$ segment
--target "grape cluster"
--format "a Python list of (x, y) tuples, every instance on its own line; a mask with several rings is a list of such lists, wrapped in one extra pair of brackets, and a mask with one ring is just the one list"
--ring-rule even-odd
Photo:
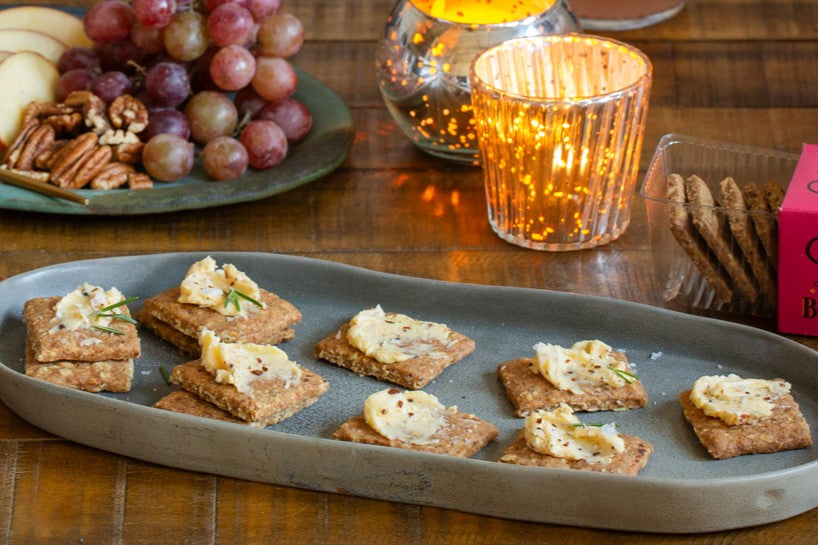
[(201, 146), (202, 163), (210, 178), (220, 180), (238, 177), (248, 168), (265, 169), (279, 164), (287, 154), (288, 146), (306, 136), (313, 120), (307, 106), (291, 97), (297, 87), (297, 75), (287, 60), (300, 50), (304, 37), (303, 26), (296, 16), (279, 12), (280, 0), (131, 0), (103, 0), (89, 9), (84, 18), (85, 33), (94, 41), (94, 48), (72, 47), (58, 61), (57, 101), (62, 101), (71, 91), (87, 89), (109, 103), (122, 94), (133, 94), (146, 105), (151, 117), (142, 137), (146, 142), (141, 161), (148, 174), (160, 181), (172, 181), (188, 175), (194, 162), (194, 144)]

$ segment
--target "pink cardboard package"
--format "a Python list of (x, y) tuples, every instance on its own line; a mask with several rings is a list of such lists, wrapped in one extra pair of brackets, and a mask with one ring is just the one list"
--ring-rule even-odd
[(778, 303), (778, 332), (818, 336), (818, 145), (809, 144), (804, 146), (781, 208), (779, 218)]

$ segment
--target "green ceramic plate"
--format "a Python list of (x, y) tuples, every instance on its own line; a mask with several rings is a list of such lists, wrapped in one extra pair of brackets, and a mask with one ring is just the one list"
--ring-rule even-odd
[(0, 183), (0, 208), (63, 214), (88, 215), (129, 215), (167, 212), (203, 208), (256, 200), (280, 193), (315, 180), (329, 173), (342, 163), (351, 145), (354, 135), (350, 112), (339, 96), (316, 79), (303, 71), (298, 70), (299, 85), (294, 97), (308, 105), (313, 117), (313, 126), (307, 137), (291, 148), (285, 161), (272, 169), (257, 171), (250, 170), (240, 178), (218, 182), (208, 179), (199, 163), (188, 177), (172, 183), (156, 183), (153, 190), (77, 190), (91, 201), (86, 206)]

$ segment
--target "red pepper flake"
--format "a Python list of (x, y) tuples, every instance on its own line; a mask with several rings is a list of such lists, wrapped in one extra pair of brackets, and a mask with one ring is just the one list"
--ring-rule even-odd
[(399, 400), (397, 403), (397, 407), (402, 408), (404, 404), (402, 400)]
[(399, 394), (400, 392), (400, 390), (396, 388), (390, 388), (387, 393), (391, 395)]

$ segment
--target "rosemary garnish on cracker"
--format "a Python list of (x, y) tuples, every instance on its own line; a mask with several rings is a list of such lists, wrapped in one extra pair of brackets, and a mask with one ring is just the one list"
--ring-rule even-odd
[(639, 381), (639, 377), (633, 374), (621, 369), (616, 368), (612, 366), (608, 366), (608, 369), (616, 374), (620, 378), (626, 382), (627, 384), (631, 384), (634, 380)]
[(239, 298), (244, 299), (261, 308), (263, 308), (263, 304), (250, 296), (241, 292), (231, 288), (227, 294), (225, 300), (224, 307), (226, 307), (232, 303), (237, 311), (241, 311), (240, 303)]
[[(136, 325), (137, 321), (130, 316), (120, 313), (111, 312), (112, 310), (140, 299), (136, 296), (132, 296), (111, 305), (104, 307), (93, 314), (94, 319), (104, 317), (121, 320)], [(118, 335), (124, 335), (124, 332), (115, 328), (97, 325), (94, 325), (93, 328), (105, 332)]]
[(161, 374), (163, 378), (167, 385), (172, 385), (169, 374), (167, 370), (164, 366), (160, 365), (159, 368)]

